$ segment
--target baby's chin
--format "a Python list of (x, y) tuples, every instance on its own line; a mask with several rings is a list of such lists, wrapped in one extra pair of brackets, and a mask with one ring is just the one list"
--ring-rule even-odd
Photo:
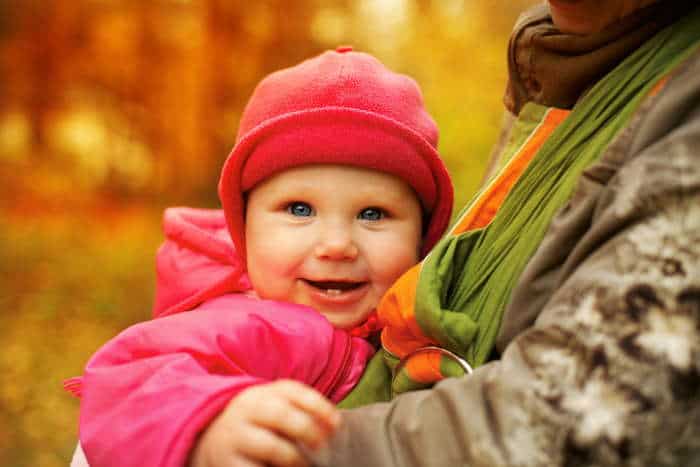
[(346, 330), (350, 330), (364, 323), (370, 315), (372, 310), (357, 310), (356, 312), (348, 311), (328, 311), (320, 310), (319, 313), (325, 317), (335, 328)]

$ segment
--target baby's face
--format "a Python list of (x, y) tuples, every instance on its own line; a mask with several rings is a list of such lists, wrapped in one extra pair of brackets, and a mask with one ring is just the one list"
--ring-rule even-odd
[(417, 262), (421, 238), (421, 207), (415, 194), (407, 183), (395, 176), (372, 170), (347, 166), (326, 164), (303, 166), (283, 171), (259, 184), (248, 193), (245, 227), (248, 272), (254, 289), (261, 298), (292, 302), (311, 306), (320, 312), (336, 327), (346, 329), (354, 327), (365, 320), (384, 293), (400, 275)]

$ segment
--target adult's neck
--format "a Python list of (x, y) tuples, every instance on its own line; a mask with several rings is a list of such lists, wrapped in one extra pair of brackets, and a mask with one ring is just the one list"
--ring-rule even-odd
[[(513, 113), (517, 115), (524, 104), (530, 102), (562, 108), (572, 108), (584, 92), (631, 53), (659, 31), (676, 21), (685, 14), (698, 7), (696, 0), (661, 0), (642, 7), (598, 32), (582, 35), (563, 32), (553, 25), (549, 7), (545, 4), (537, 5), (520, 17), (509, 44), (509, 82), (505, 98), (506, 107)], [(570, 0), (593, 3), (603, 1), (614, 3), (625, 0)]]
[(562, 32), (580, 35), (594, 34), (600, 32), (640, 10), (662, 0), (548, 0), (554, 24)]

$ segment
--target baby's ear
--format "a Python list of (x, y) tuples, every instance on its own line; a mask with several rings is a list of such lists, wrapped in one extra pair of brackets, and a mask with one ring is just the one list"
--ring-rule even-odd
[(246, 221), (247, 207), (248, 203), (249, 193), (248, 191), (242, 193), (242, 215), (244, 224), (245, 226)]
[(416, 259), (417, 257), (420, 262), (423, 258), (422, 254), (424, 242), (425, 234), (424, 231), (418, 240), (417, 244)]
[(423, 257), (422, 255), (423, 247), (425, 243), (425, 240), (430, 222), (430, 215), (422, 208), (423, 214), (421, 217), (421, 227), (420, 229), (421, 235), (418, 241), (418, 252), (417, 256), (421, 261)]

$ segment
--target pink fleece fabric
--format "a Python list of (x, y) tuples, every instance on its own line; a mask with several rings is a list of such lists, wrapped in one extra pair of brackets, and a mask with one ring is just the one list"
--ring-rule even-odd
[(164, 316), (191, 309), (210, 298), (233, 292), (245, 292), (252, 288), (245, 271), (245, 266), (236, 252), (227, 229), (223, 210), (201, 209), (179, 207), (166, 209), (163, 218), (163, 229), (166, 237), (165, 241), (160, 247), (156, 257), (157, 286), (153, 312), (154, 317)]
[(250, 286), (228, 237), (222, 211), (173, 208), (166, 211), (164, 222), (167, 239), (159, 251), (157, 260), (158, 280), (154, 315), (159, 318), (132, 326), (104, 345), (88, 362), (77, 392), (81, 392), (80, 442), (91, 467), (183, 467), (197, 436), (237, 393), (250, 386), (283, 378), (290, 378), (310, 385), (335, 402), (341, 400), (356, 384), (374, 350), (368, 342), (335, 328), (320, 314), (308, 307), (253, 298), (244, 294)]
[(411, 78), (390, 71), (370, 55), (343, 50), (327, 52), (291, 68), (274, 73), (260, 83), (242, 116), (237, 142), (222, 171), (218, 189), (224, 211), (181, 208), (167, 209), (164, 218), (165, 241), (157, 255), (157, 288), (153, 314), (156, 319), (130, 327), (102, 347), (89, 361), (83, 377), (71, 380), (66, 388), (81, 396), (80, 442), (91, 467), (183, 467), (198, 435), (238, 392), (252, 385), (289, 377), (312, 386), (335, 402), (341, 400), (359, 380), (374, 350), (367, 341), (335, 328), (315, 310), (297, 305), (260, 300), (246, 295), (251, 286), (245, 273), (243, 228), (244, 192), (260, 181), (286, 168), (313, 163), (340, 163), (375, 169), (401, 177), (414, 189), (426, 213), (423, 246), (424, 255), (446, 230), (452, 207), (452, 184), (437, 151), (438, 130), (426, 111), (419, 88)]
[(426, 212), (422, 250), (424, 256), (445, 232), (450, 219), (453, 203), (453, 185), (437, 150), (439, 129), (426, 109), (420, 89), (411, 77), (389, 70), (373, 56), (343, 47), (335, 51), (328, 51), (294, 66), (274, 72), (260, 82), (250, 98), (241, 118), (235, 145), (223, 167), (219, 184), (219, 196), (226, 215), (229, 231), (237, 250), (245, 257), (244, 222), (244, 193), (261, 181), (285, 169), (308, 164), (342, 164), (374, 169), (397, 176), (412, 187)]

